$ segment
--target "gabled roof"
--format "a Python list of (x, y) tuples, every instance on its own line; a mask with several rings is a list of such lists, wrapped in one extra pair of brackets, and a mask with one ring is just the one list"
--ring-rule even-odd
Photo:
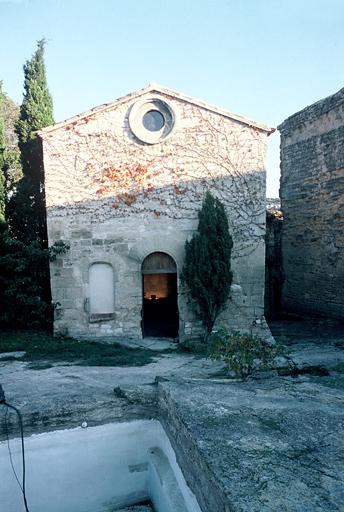
[(40, 136), (44, 137), (45, 134), (79, 121), (91, 115), (93, 115), (110, 110), (117, 106), (134, 98), (138, 98), (143, 95), (149, 93), (158, 93), (178, 99), (185, 102), (190, 103), (199, 107), (218, 114), (248, 126), (256, 128), (269, 134), (273, 133), (275, 129), (263, 124), (251, 120), (239, 115), (221, 109), (202, 101), (185, 95), (175, 90), (163, 87), (153, 82), (144, 88), (119, 98), (112, 102), (98, 106), (85, 112), (63, 121), (42, 129), (37, 132)]

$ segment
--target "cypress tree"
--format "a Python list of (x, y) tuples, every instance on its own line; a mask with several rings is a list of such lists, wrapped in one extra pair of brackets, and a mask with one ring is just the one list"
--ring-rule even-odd
[(190, 241), (186, 241), (185, 248), (185, 261), (181, 277), (183, 282), (187, 285), (190, 294), (196, 305), (196, 310), (206, 330), (206, 339), (211, 332), (217, 317), (224, 308), (229, 296), (232, 281), (231, 262), (232, 239), (229, 233), (228, 219), (223, 205), (219, 200), (207, 192), (200, 211), (198, 215), (199, 219), (198, 228)]
[(3, 112), (2, 106), (4, 99), (4, 95), (2, 89), (2, 83), (0, 80), (0, 225), (5, 224), (5, 217), (6, 197), (5, 168), (5, 149), (6, 145), (5, 140), (5, 124), (3, 115), (2, 110)]
[(41, 243), (42, 247), (46, 247), (46, 227), (44, 181), (43, 160), (41, 143), (35, 131), (54, 123), (52, 99), (48, 89), (44, 59), (45, 40), (43, 39), (37, 42), (37, 49), (32, 57), (24, 66), (24, 98), (20, 110), (20, 116), (16, 126), (16, 130), (18, 137), (23, 173), (23, 178), (18, 186), (11, 208), (11, 224), (13, 235), (18, 239), (26, 243), (36, 240)]
[(8, 229), (0, 233), (0, 324), (11, 326), (15, 325), (30, 326), (47, 325), (51, 320), (52, 315), (49, 272), (49, 252), (47, 245), (44, 184), (43, 161), (41, 143), (35, 131), (53, 123), (52, 100), (48, 90), (44, 60), (44, 52), (45, 40), (38, 41), (36, 53), (24, 64), (24, 97), (16, 127), (22, 167), (22, 178), (16, 183), (16, 155), (13, 147), (11, 159), (9, 161), (10, 152), (6, 150), (6, 166), (12, 166), (10, 180), (10, 199), (7, 206)]
[[(8, 198), (14, 194), (18, 183), (22, 176), (22, 172), (20, 160), (20, 154), (18, 146), (18, 138), (15, 130), (15, 126), (19, 117), (19, 108), (15, 103), (2, 89), (2, 83), (0, 80), (0, 119), (1, 129), (0, 142), (2, 150), (1, 153), (2, 167), (5, 183), (5, 202), (7, 207)], [(5, 216), (7, 217), (7, 212)]]
[(22, 176), (22, 172), (21, 167), (17, 136), (15, 132), (15, 125), (19, 116), (19, 108), (11, 98), (7, 94), (3, 92), (2, 85), (2, 81), (0, 81), (0, 219), (8, 221), (7, 209), (8, 199), (14, 194), (18, 182)]

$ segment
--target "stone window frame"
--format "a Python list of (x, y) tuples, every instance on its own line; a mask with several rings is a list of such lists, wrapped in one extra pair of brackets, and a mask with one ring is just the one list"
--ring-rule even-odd
[[(170, 104), (156, 96), (150, 96), (135, 102), (130, 109), (128, 118), (130, 130), (138, 140), (147, 144), (156, 144), (167, 140), (174, 132), (177, 122), (177, 117), (176, 112)], [(151, 131), (146, 128), (143, 123), (143, 116), (150, 111), (158, 111), (164, 118), (164, 126), (159, 130), (155, 131)]]

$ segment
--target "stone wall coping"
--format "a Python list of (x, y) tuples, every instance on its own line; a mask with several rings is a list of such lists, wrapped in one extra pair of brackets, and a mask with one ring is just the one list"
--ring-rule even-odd
[(314, 103), (310, 105), (290, 116), (279, 125), (277, 127), (282, 135), (290, 133), (294, 131), (298, 127), (306, 122), (311, 122), (317, 119), (331, 111), (343, 107), (344, 109), (344, 87), (337, 92)]

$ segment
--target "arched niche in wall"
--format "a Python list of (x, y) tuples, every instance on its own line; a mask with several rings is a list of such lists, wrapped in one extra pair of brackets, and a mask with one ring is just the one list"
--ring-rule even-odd
[(89, 269), (89, 293), (90, 303), (89, 307), (90, 319), (94, 321), (104, 319), (109, 319), (113, 317), (114, 309), (114, 274), (112, 266), (107, 263), (93, 263)]

